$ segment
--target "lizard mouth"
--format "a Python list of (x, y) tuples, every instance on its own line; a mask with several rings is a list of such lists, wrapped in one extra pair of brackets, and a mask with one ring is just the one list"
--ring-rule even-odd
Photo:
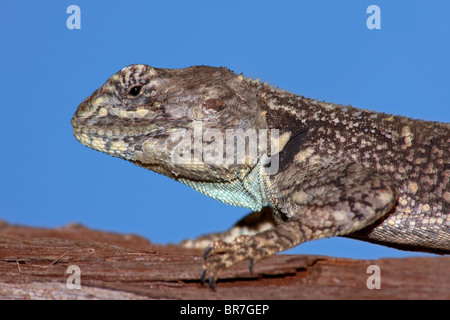
[[(133, 144), (128, 141), (121, 139), (113, 129), (108, 129), (100, 127), (95, 127), (77, 126), (79, 127), (74, 127), (73, 132), (75, 138), (84, 145), (95, 150), (106, 153), (112, 156), (122, 158), (129, 160), (133, 158), (135, 149)], [(126, 136), (123, 132), (120, 136)]]

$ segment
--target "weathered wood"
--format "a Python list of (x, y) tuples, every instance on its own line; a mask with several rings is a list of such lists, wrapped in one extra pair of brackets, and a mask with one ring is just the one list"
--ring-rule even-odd
[[(50, 229), (15, 226), (0, 221), (0, 299), (450, 299), (450, 257), (360, 260), (298, 255), (276, 255), (259, 262), (254, 267), (254, 274), (250, 276), (246, 263), (241, 263), (223, 273), (215, 291), (201, 287), (199, 280), (202, 263), (202, 251), (171, 246), (156, 245), (139, 236), (118, 234), (91, 230), (80, 225), (70, 225), (62, 228)], [(366, 272), (369, 265), (378, 265), (381, 271), (381, 289), (368, 290), (366, 283), (369, 276)], [(66, 271), (70, 265), (77, 265), (81, 271), (81, 289), (68, 289), (66, 283), (69, 276)]]

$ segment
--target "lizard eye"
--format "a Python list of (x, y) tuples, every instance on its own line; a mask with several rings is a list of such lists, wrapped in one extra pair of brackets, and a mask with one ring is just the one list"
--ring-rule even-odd
[(129, 90), (129, 94), (133, 96), (138, 96), (140, 94), (141, 90), (141, 86), (134, 86)]

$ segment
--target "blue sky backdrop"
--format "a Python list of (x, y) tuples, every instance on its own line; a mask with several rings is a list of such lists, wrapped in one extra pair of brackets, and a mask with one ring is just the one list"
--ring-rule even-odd
[[(0, 56), (1, 70), (0, 135), (2, 143), (0, 163), (0, 218), (11, 223), (55, 228), (75, 221), (96, 229), (142, 235), (157, 243), (169, 243), (211, 232), (223, 230), (248, 213), (247, 209), (232, 207), (209, 198), (179, 183), (121, 160), (86, 148), (73, 138), (70, 120), (79, 103), (101, 85), (110, 76), (128, 64), (143, 63), (157, 67), (178, 68), (201, 64), (227, 67), (238, 73), (263, 80), (290, 91), (312, 98), (416, 118), (450, 122), (450, 1), (140, 1), (73, 1), (1, 1), (0, 6)], [(401, 251), (353, 240), (335, 238), (306, 243), (288, 252), (361, 258), (416, 256), (421, 254)], [(381, 30), (368, 30), (366, 8), (373, 3), (381, 8)], [(68, 5), (77, 4), (81, 10), (81, 30), (69, 30), (66, 25)]]

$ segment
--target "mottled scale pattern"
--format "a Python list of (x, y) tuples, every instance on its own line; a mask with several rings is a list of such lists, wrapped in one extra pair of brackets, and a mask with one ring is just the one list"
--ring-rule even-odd
[[(249, 260), (250, 270), (257, 260), (307, 241), (325, 237), (345, 236), (403, 249), (448, 254), (450, 250), (449, 180), (450, 172), (450, 124), (418, 120), (319, 101), (290, 93), (257, 80), (247, 78), (224, 68), (197, 66), (181, 69), (164, 69), (141, 65), (131, 65), (114, 74), (104, 84), (81, 103), (72, 119), (75, 137), (84, 145), (170, 177), (223, 202), (249, 208), (254, 212), (227, 231), (184, 242), (188, 247), (203, 247), (207, 244), (202, 280), (209, 279), (211, 288), (223, 270), (242, 260)], [(226, 163), (226, 146), (218, 148), (221, 162), (208, 163), (202, 152), (219, 141), (218, 135), (226, 136), (227, 130), (242, 130), (236, 140), (254, 130), (278, 131), (278, 147), (266, 154), (258, 150), (256, 158), (244, 163)], [(189, 161), (174, 161), (174, 155), (188, 157)], [(269, 172), (267, 167), (278, 164), (276, 172)], [(180, 137), (184, 144), (180, 151)]]
[(392, 177), (396, 181), (399, 193), (396, 205), (391, 213), (369, 228), (349, 236), (406, 249), (419, 249), (427, 251), (432, 247), (431, 251), (448, 251), (450, 244), (450, 217), (449, 213), (450, 193), (448, 182), (450, 174), (450, 125), (445, 123), (430, 122), (359, 109), (320, 102), (285, 93), (282, 98), (277, 94), (269, 93), (269, 105), (278, 110), (285, 110), (289, 106), (297, 106), (289, 112), (279, 112), (284, 117), (276, 117), (273, 121), (277, 123), (291, 123), (292, 112), (297, 116), (290, 130), (308, 130), (303, 134), (308, 136), (298, 148), (292, 161), (284, 167), (286, 172), (281, 172), (274, 179), (277, 186), (286, 186), (285, 194), (294, 185), (299, 176), (303, 176), (313, 168), (321, 167), (328, 163), (344, 163), (353, 162), (368, 168), (373, 168)]

